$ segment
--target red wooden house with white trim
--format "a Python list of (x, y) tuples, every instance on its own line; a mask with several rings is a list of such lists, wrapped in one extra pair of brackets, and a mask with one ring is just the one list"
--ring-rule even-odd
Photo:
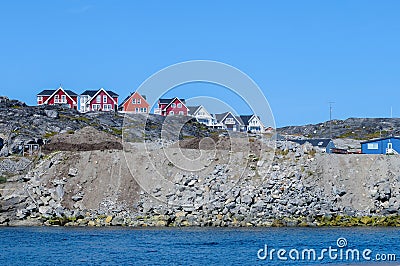
[(176, 97), (175, 98), (169, 99), (159, 99), (158, 104), (158, 108), (155, 109), (154, 113), (157, 114), (164, 116), (173, 115), (182, 115), (187, 116), (188, 114), (188, 107), (187, 107), (184, 99), (180, 99)]
[(80, 112), (97, 111), (116, 111), (118, 107), (118, 99), (119, 95), (112, 91), (106, 91), (103, 87), (97, 91), (93, 90), (87, 90), (81, 94), (80, 99), (81, 99), (80, 108)]
[(77, 109), (78, 101), (78, 95), (72, 91), (70, 90), (65, 90), (61, 87), (57, 88), (59, 89), (53, 90), (44, 90), (38, 94), (37, 95), (37, 104), (40, 105), (60, 105), (69, 106), (70, 108)]

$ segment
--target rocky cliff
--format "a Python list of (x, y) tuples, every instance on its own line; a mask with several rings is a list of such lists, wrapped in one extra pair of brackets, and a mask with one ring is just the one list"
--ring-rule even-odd
[(334, 120), (330, 122), (328, 121), (323, 123), (300, 126), (289, 126), (278, 129), (278, 132), (282, 134), (297, 135), (305, 136), (311, 138), (345, 138), (363, 140), (381, 137), (379, 136), (385, 137), (391, 135), (400, 135), (400, 118), (350, 118), (345, 120)]
[[(228, 134), (224, 132), (212, 132), (187, 118), (171, 118), (167, 121), (157, 116), (146, 117), (138, 115), (127, 118), (115, 114), (91, 113), (83, 115), (71, 110), (45, 107), (27, 107), (19, 103), (0, 108), (0, 131), (5, 142), (0, 160), (0, 225), (51, 225), (90, 226), (113, 225), (148, 226), (279, 226), (358, 225), (400, 225), (400, 161), (398, 156), (320, 154), (307, 144), (301, 145), (290, 142), (275, 142), (266, 135)], [(16, 150), (19, 141), (46, 139), (41, 152), (37, 156), (23, 157)]]

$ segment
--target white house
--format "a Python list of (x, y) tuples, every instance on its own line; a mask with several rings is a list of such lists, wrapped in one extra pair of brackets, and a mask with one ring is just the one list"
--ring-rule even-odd
[(188, 110), (188, 115), (194, 117), (198, 122), (203, 124), (209, 127), (211, 127), (217, 124), (217, 122), (215, 118), (208, 112), (204, 106), (200, 105), (201, 106), (188, 106), (189, 112)]
[(240, 118), (242, 120), (243, 124), (243, 128), (246, 132), (247, 131), (254, 133), (258, 133), (263, 132), (265, 131), (265, 127), (260, 119), (260, 117), (256, 115), (252, 114), (254, 115), (241, 115)]
[(243, 127), (243, 123), (240, 118), (239, 116), (235, 116), (233, 113), (229, 112), (224, 112), (226, 113), (218, 114), (214, 114), (214, 116), (218, 124), (219, 125), (220, 125), (225, 129), (239, 132), (242, 128)]

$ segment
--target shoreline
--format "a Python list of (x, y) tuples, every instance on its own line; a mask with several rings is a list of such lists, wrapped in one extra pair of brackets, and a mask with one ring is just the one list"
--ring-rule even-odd
[(329, 215), (318, 217), (294, 217), (266, 218), (261, 220), (249, 221), (238, 221), (235, 217), (230, 221), (224, 220), (217, 217), (213, 220), (193, 220), (189, 221), (178, 216), (169, 215), (147, 216), (139, 216), (132, 218), (127, 218), (109, 215), (101, 215), (96, 217), (51, 217), (49, 220), (43, 217), (39, 218), (33, 218), (22, 220), (14, 220), (5, 222), (0, 227), (97, 227), (121, 227), (144, 228), (275, 228), (279, 227), (294, 228), (300, 228), (304, 227), (317, 228), (362, 227), (366, 228), (381, 227), (400, 227), (400, 215), (378, 216), (353, 216)]

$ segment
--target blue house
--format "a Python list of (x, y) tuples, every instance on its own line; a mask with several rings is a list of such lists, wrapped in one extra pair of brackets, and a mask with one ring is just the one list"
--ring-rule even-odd
[(361, 149), (363, 154), (399, 154), (400, 150), (400, 137), (384, 137), (386, 138), (382, 138), (361, 142)]

